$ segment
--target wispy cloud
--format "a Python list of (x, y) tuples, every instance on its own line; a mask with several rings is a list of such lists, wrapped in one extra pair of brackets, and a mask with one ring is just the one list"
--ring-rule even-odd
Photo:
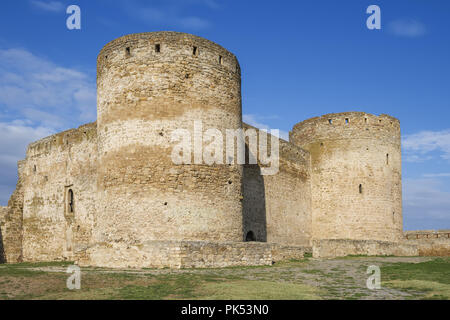
[(446, 177), (450, 177), (450, 173), (434, 173), (430, 174), (423, 174), (422, 176), (426, 178), (433, 178)]
[[(269, 132), (270, 129), (278, 129), (272, 127), (272, 128), (268, 125), (264, 123), (260, 122), (265, 120), (266, 119), (271, 119), (275, 117), (276, 119), (276, 116), (264, 117), (266, 116), (261, 116), (253, 114), (244, 114), (243, 117), (243, 122), (247, 123), (248, 124), (257, 128), (266, 130)], [(283, 140), (289, 141), (289, 133), (285, 131), (281, 130), (279, 132), (280, 134), (280, 138), (285, 139)]]
[(439, 179), (429, 178), (422, 178), (418, 179), (404, 179), (403, 184), (403, 189), (404, 227), (406, 230), (427, 229), (439, 229), (450, 228), (450, 192), (444, 191), (445, 185)]
[(47, 1), (31, 0), (30, 3), (35, 7), (45, 11), (52, 12), (60, 12), (64, 10), (64, 4), (58, 1)]
[(409, 162), (421, 162), (432, 159), (434, 154), (438, 154), (443, 159), (450, 160), (450, 129), (439, 131), (423, 131), (415, 134), (405, 135), (402, 140), (402, 144), (405, 155), (405, 160)]
[(8, 113), (17, 116), (17, 118), (31, 120), (34, 126), (44, 125), (56, 129), (65, 129), (75, 121), (85, 122), (95, 120), (96, 116), (96, 97), (95, 78), (89, 76), (82, 71), (57, 65), (47, 59), (38, 57), (30, 52), (22, 49), (0, 50), (0, 107)]
[(27, 145), (32, 142), (59, 131), (96, 119), (96, 97), (95, 78), (79, 70), (58, 65), (47, 59), (39, 57), (24, 49), (0, 50), (0, 148), (1, 152), (0, 157), (0, 205), (5, 205), (16, 184), (17, 161), (24, 158)]
[(388, 31), (394, 35), (404, 37), (411, 37), (409, 38), (419, 37), (425, 35), (427, 30), (424, 24), (419, 21), (411, 19), (400, 19), (390, 22), (388, 25)]
[(0, 205), (6, 205), (9, 198), (15, 187), (17, 179), (17, 161), (24, 158), (27, 145), (31, 142), (39, 139), (54, 133), (51, 129), (39, 126), (37, 127), (31, 127), (31, 121), (12, 121), (7, 123), (3, 122), (0, 122), (0, 131), (1, 135), (0, 144), (0, 148), (2, 151), (0, 155)]
[(197, 30), (204, 29), (210, 26), (211, 22), (207, 19), (197, 15), (193, 15), (187, 12), (192, 12), (191, 8), (198, 7), (205, 7), (209, 9), (217, 9), (219, 6), (217, 2), (213, 0), (188, 0), (182, 1), (176, 0), (156, 1), (151, 3), (138, 1), (130, 1), (132, 0), (123, 3), (125, 10), (129, 15), (134, 17), (149, 25), (157, 25), (167, 27), (179, 27), (187, 29)]

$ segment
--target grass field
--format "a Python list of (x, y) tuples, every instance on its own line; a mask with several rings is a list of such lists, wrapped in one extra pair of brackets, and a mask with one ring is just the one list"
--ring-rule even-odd
[[(307, 258), (303, 260), (278, 263), (272, 266), (250, 267), (237, 267), (217, 269), (191, 269), (171, 270), (167, 269), (117, 270), (98, 268), (82, 268), (81, 283), (81, 290), (69, 290), (66, 286), (66, 281), (69, 275), (65, 271), (71, 262), (29, 263), (0, 265), (0, 299), (217, 299), (221, 300), (246, 299), (384, 299), (450, 299), (450, 258), (407, 257), (368, 257), (358, 256), (337, 259), (321, 260)], [(381, 271), (381, 288), (376, 290), (366, 288), (367, 267), (371, 265), (379, 266)]]

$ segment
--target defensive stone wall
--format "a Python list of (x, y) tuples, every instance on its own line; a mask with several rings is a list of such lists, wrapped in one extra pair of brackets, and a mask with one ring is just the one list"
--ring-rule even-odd
[(385, 256), (418, 256), (419, 254), (418, 248), (416, 245), (404, 242), (391, 242), (387, 241), (365, 240), (328, 239), (312, 240), (313, 256), (315, 258), (328, 258), (341, 257), (351, 255)]
[(4, 263), (6, 262), (6, 258), (4, 249), (3, 240), (3, 233), (4, 225), (6, 221), (6, 216), (8, 213), (9, 209), (8, 207), (0, 206), (0, 263)]
[(23, 181), (24, 161), (18, 161), (18, 180), (15, 190), (9, 199), (7, 207), (2, 207), (2, 211), (0, 219), (0, 246), (2, 246), (2, 253), (0, 259), (4, 262), (12, 263), (23, 262), (23, 249), (22, 245), (23, 233), (23, 200), (24, 188)]
[(47, 137), (29, 145), (23, 165), (22, 183), (23, 197), (23, 257), (25, 261), (48, 261), (74, 258), (74, 253), (87, 247), (91, 238), (96, 209), (96, 190), (97, 146), (96, 123), (91, 123)]
[(404, 232), (404, 237), (407, 243), (410, 243), (418, 246), (419, 251), (419, 255), (424, 256), (450, 256), (450, 230), (420, 230), (416, 231), (408, 231)]
[(91, 261), (95, 261), (96, 266), (115, 268), (166, 268), (216, 268), (234, 266), (270, 265), (279, 261), (294, 259), (302, 259), (305, 252), (310, 251), (309, 247), (280, 245), (260, 242), (232, 242), (210, 241), (148, 241), (138, 245), (125, 245), (121, 243), (97, 244), (87, 249), (89, 259), (79, 259), (78, 264), (82, 266), (89, 266)]
[[(255, 164), (248, 164), (244, 166), (243, 182), (244, 234), (250, 238), (253, 233), (255, 240), (288, 245), (309, 246), (311, 237), (311, 203), (310, 180), (310, 157), (308, 152), (282, 139), (278, 139), (279, 143), (279, 171), (272, 175), (261, 175), (261, 163)], [(259, 130), (249, 125), (244, 123), (244, 130), (255, 129), (259, 134)], [(268, 136), (268, 150), (271, 150), (271, 137)]]

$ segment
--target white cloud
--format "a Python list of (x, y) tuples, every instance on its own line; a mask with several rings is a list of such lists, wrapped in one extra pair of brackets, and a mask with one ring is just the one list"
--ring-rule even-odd
[(423, 174), (422, 176), (426, 178), (431, 178), (446, 177), (450, 177), (450, 173), (437, 173), (433, 174)]
[(423, 178), (419, 179), (404, 179), (403, 184), (403, 195), (404, 227), (406, 230), (419, 229), (441, 229), (450, 228), (450, 193), (444, 190), (444, 185), (441, 180), (430, 178)]
[[(274, 117), (266, 117), (260, 116), (253, 114), (243, 114), (243, 122), (260, 129), (264, 129), (270, 132), (269, 130), (271, 129), (275, 129), (277, 128), (272, 128), (268, 125), (261, 122), (262, 119), (272, 118)], [(285, 131), (281, 130), (279, 131), (280, 135), (280, 138), (285, 139), (283, 140), (289, 141), (289, 133)]]
[(21, 121), (6, 122), (0, 122), (0, 132), (1, 136), (0, 143), (0, 150), (2, 150), (0, 157), (0, 205), (6, 205), (9, 198), (15, 187), (17, 179), (17, 161), (25, 158), (25, 154), (27, 146), (29, 143), (40, 139), (54, 133), (52, 129), (44, 127), (38, 127), (34, 128), (30, 126), (30, 121)]
[(422, 36), (426, 33), (426, 28), (424, 24), (416, 20), (410, 19), (401, 19), (390, 22), (388, 25), (388, 31), (393, 34), (397, 36), (406, 37), (410, 37), (410, 38)]
[(40, 125), (57, 129), (65, 129), (72, 126), (77, 122), (85, 122), (94, 121), (96, 117), (96, 95), (95, 78), (89, 76), (82, 71), (57, 65), (47, 59), (38, 57), (28, 51), (21, 49), (0, 50), (0, 107), (9, 114), (13, 114), (18, 118), (31, 120), (34, 127)]
[(46, 1), (32, 0), (30, 1), (32, 5), (42, 10), (52, 12), (59, 12), (64, 10), (64, 6), (61, 2), (55, 1)]
[(179, 23), (182, 27), (192, 29), (196, 29), (196, 30), (200, 29), (204, 29), (208, 27), (210, 24), (207, 20), (197, 17), (184, 17), (186, 18), (181, 18), (179, 19)]
[(421, 162), (432, 159), (431, 153), (435, 152), (440, 153), (441, 158), (448, 160), (450, 160), (450, 129), (439, 131), (423, 131), (415, 134), (405, 135), (402, 140), (402, 144), (405, 154), (405, 160), (409, 162)]
[(0, 151), (0, 205), (6, 205), (8, 199), (15, 187), (17, 179), (17, 161), (24, 158), (26, 150), (28, 144), (59, 131), (67, 129), (96, 119), (96, 93), (95, 78), (79, 70), (58, 65), (47, 59), (39, 57), (23, 49), (0, 50)]
[(137, 18), (146, 23), (152, 25), (159, 25), (170, 26), (195, 30), (205, 29), (211, 25), (209, 20), (198, 16), (194, 16), (190, 14), (186, 14), (186, 12), (196, 6), (202, 6), (211, 9), (217, 9), (218, 5), (216, 1), (212, 0), (187, 0), (181, 1), (177, 0), (156, 1), (149, 4), (148, 2), (132, 1), (127, 1), (123, 3), (125, 9), (128, 14), (134, 18)]

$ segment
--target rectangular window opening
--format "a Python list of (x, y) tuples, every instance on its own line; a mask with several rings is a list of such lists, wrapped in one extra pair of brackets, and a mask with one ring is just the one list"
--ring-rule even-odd
[(160, 44), (156, 44), (155, 47), (155, 52), (159, 53), (161, 51), (161, 47)]
[(198, 49), (195, 45), (193, 48), (193, 55), (196, 56), (198, 55)]
[(348, 124), (349, 123), (349, 119), (347, 118), (345, 118), (345, 124)]

